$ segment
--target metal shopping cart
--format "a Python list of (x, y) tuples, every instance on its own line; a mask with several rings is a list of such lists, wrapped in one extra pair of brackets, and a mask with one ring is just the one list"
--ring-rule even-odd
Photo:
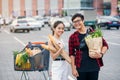
[[(20, 80), (23, 80), (21, 79), (25, 78), (25, 80), (30, 80), (30, 78), (28, 74), (28, 71), (41, 71), (43, 73), (45, 80), (47, 80), (47, 77), (46, 77), (44, 72), (42, 71), (48, 71), (49, 67), (49, 51), (45, 49), (44, 50), (41, 46), (41, 44), (48, 44), (45, 42), (29, 42), (22, 51), (18, 52), (16, 53), (18, 54), (14, 54), (14, 70), (17, 71), (22, 71), (22, 74)], [(34, 55), (30, 56), (26, 55), (25, 51), (26, 53), (26, 48), (31, 50), (32, 52), (33, 50)], [(26, 62), (23, 64), (21, 64), (23, 60), (21, 60), (20, 56), (22, 56), (20, 55), (25, 56), (22, 58), (24, 58)], [(20, 60), (22, 61), (18, 61), (19, 60)], [(19, 64), (16, 63), (18, 62)]]

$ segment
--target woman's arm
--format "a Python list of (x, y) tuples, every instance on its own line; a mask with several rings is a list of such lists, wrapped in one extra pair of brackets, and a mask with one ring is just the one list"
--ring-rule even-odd
[(72, 70), (75, 69), (76, 69), (75, 62), (75, 57), (71, 55), (70, 57), (71, 59), (71, 64)]
[[(60, 55), (63, 48), (64, 47), (60, 47), (58, 51), (54, 53), (55, 52), (50, 51), (52, 59), (54, 60)], [(51, 42), (52, 41), (48, 41), (48, 45), (53, 46)]]

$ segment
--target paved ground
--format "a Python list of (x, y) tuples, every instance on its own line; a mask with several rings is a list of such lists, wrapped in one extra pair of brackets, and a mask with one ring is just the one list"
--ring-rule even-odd
[[(119, 68), (120, 64), (118, 62), (119, 60), (116, 55), (116, 57), (115, 58), (114, 54), (110, 53), (110, 52), (109, 50), (105, 56), (104, 54), (104, 67), (102, 67), (100, 72), (99, 79), (100, 80), (120, 80), (120, 66)], [(4, 54), (6, 53), (0, 53), (0, 78), (1, 78), (0, 80), (20, 80), (22, 73), (22, 71), (14, 71), (13, 59), (13, 55), (9, 54), (10, 53)], [(45, 75), (48, 79), (47, 71), (37, 72), (39, 71), (30, 71), (28, 72), (29, 80), (49, 80), (44, 77)], [(114, 59), (110, 58), (113, 57), (114, 57)], [(119, 54), (115, 54), (118, 55), (119, 58)], [(6, 57), (1, 57), (4, 56)], [(26, 79), (21, 79), (24, 80)], [(4, 48), (3, 50), (5, 50)]]
[[(110, 44), (109, 43), (109, 48), (111, 48), (107, 51), (107, 55), (106, 53), (103, 58), (104, 62), (104, 66), (101, 69), (99, 77), (99, 80), (120, 80), (120, 61), (119, 63), (120, 56), (119, 51), (115, 51), (120, 49), (120, 47), (118, 46), (114, 46)], [(3, 51), (1, 52), (3, 53), (0, 52), (0, 80), (20, 80), (22, 73), (22, 71), (15, 71), (14, 69), (13, 58), (12, 51), (11, 53), (9, 49), (7, 49), (7, 46), (5, 44), (7, 43), (0, 43), (0, 51)], [(48, 79), (47, 71), (37, 72), (39, 71), (30, 71), (29, 73), (28, 71), (29, 79), (30, 80), (48, 80), (44, 78), (45, 75)], [(14, 44), (12, 43), (8, 43), (12, 45)], [(0, 42), (2, 39), (1, 37)], [(26, 79), (21, 79), (24, 80)], [(6, 37), (5, 39), (7, 39)], [(4, 53), (5, 52), (7, 53)]]

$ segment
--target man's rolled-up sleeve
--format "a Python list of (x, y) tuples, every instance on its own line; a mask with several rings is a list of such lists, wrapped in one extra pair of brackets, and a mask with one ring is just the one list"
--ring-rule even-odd
[(75, 52), (74, 45), (74, 38), (71, 37), (73, 36), (70, 36), (69, 41), (69, 56), (73, 55), (74, 56), (75, 56)]

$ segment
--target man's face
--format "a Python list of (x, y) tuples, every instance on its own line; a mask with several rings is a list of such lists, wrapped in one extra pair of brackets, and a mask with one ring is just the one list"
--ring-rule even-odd
[(73, 21), (73, 26), (77, 29), (79, 29), (83, 27), (84, 26), (84, 22), (80, 17), (76, 17)]

